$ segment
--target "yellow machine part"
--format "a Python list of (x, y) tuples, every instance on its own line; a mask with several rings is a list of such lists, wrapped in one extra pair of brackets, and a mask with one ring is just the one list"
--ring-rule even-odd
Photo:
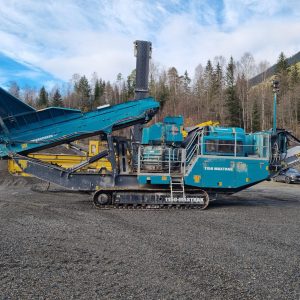
[(102, 151), (107, 148), (105, 143), (101, 141), (94, 140), (90, 140), (89, 143), (89, 148), (88, 152), (89, 156), (93, 156), (96, 155)]
[[(87, 160), (87, 158), (91, 157), (97, 154), (104, 149), (104, 145), (101, 141), (89, 141), (89, 149), (88, 156), (82, 155), (55, 154), (45, 154), (37, 153), (29, 154), (28, 156), (51, 164), (59, 166), (66, 169), (71, 168), (76, 165)], [(110, 163), (107, 159), (103, 158), (81, 169), (82, 170), (92, 170), (96, 172), (105, 171), (105, 170), (109, 171), (113, 170)], [(18, 164), (14, 162), (11, 158), (8, 162), (8, 170), (11, 174), (15, 175), (24, 176), (31, 176), (31, 175), (24, 173)], [(20, 160), (19, 163), (22, 167), (26, 167), (26, 160)]]
[[(194, 128), (195, 128), (199, 127), (197, 128), (208, 126), (215, 126), (219, 125), (219, 122), (211, 121), (212, 120), (208, 121), (205, 122), (201, 123), (200, 123), (194, 126)], [(184, 139), (188, 134), (188, 132), (183, 129), (182, 132)]]

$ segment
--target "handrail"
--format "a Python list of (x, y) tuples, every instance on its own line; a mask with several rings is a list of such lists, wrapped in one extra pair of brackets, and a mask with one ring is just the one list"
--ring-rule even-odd
[[(185, 163), (189, 164), (196, 151), (200, 150), (199, 149), (199, 144), (200, 140), (199, 138), (200, 134), (202, 131), (202, 129), (198, 129), (196, 133), (188, 144), (186, 148), (186, 155), (187, 153), (186, 159), (184, 163)], [(194, 143), (197, 138), (198, 140), (196, 144), (194, 144)]]
[(198, 137), (200, 134), (200, 130), (198, 129), (196, 133), (192, 139), (191, 138), (191, 142), (190, 140), (187, 146), (186, 147), (187, 152), (191, 146), (194, 142), (197, 137), (198, 139)]
[(197, 144), (195, 144), (192, 149), (188, 154), (186, 158), (186, 161), (189, 162), (194, 155), (196, 151), (199, 147), (199, 145)]

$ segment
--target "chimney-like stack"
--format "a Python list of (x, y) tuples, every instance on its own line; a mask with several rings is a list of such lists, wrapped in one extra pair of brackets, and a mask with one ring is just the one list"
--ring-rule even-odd
[(136, 59), (136, 79), (135, 96), (135, 100), (143, 99), (144, 98), (148, 97), (149, 93), (148, 83), (149, 79), (149, 63), (151, 56), (152, 50), (152, 46), (151, 42), (147, 41), (138, 41), (138, 40), (134, 42), (134, 52)]

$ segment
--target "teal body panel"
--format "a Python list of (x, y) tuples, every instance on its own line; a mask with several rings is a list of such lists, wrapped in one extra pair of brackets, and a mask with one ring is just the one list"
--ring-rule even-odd
[[(198, 156), (195, 160), (189, 172), (184, 177), (184, 183), (189, 186), (196, 187), (203, 189), (236, 189), (266, 180), (269, 176), (269, 161), (266, 159), (254, 159), (242, 157), (235, 157), (237, 158), (229, 157)], [(143, 174), (138, 176), (138, 182), (141, 184), (149, 184), (170, 185), (170, 176), (167, 174)]]
[(154, 124), (149, 127), (143, 129), (142, 140), (142, 144), (146, 145), (151, 144), (162, 144), (162, 140), (166, 145), (173, 144), (180, 144), (183, 140), (182, 130), (183, 122), (183, 116), (177, 116), (173, 117), (167, 116), (169, 117), (165, 117), (163, 123), (159, 122)]
[[(235, 155), (234, 152), (234, 144), (237, 143), (236, 154), (239, 156), (245, 156), (246, 148), (241, 145), (245, 145), (245, 138), (246, 136), (244, 131), (242, 128), (232, 127), (226, 128), (228, 127), (217, 127), (209, 126), (209, 129), (206, 135), (204, 135), (202, 141), (204, 145), (203, 154), (216, 155), (224, 155), (231, 156)], [(229, 146), (232, 150), (224, 153), (224, 148), (228, 149)]]
[(150, 140), (152, 144), (158, 143), (160, 144), (163, 139), (164, 133), (164, 128), (162, 124), (163, 123), (156, 123), (147, 128), (143, 128), (142, 137), (142, 144), (146, 145), (150, 144)]
[(234, 189), (265, 180), (269, 177), (269, 170), (268, 172), (269, 161), (265, 159), (255, 159), (240, 157), (210, 157), (208, 156), (204, 157), (198, 156), (195, 161), (189, 172), (185, 177), (185, 184), (201, 188), (230, 188)]

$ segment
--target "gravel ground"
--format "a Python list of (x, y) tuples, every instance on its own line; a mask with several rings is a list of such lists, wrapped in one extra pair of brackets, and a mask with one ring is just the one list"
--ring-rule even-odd
[(151, 211), (121, 210), (99, 210), (94, 208), (89, 195), (53, 190), (43, 192), (43, 186), (28, 182), (22, 178), (16, 180), (1, 174), (0, 179), (0, 299), (296, 299), (300, 300), (300, 185), (290, 185), (267, 182), (239, 193), (226, 199), (220, 199), (211, 204), (206, 211), (186, 210)]

